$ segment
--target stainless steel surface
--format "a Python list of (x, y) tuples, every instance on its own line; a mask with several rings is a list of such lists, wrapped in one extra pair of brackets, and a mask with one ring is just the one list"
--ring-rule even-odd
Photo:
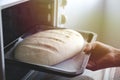
[(1, 0), (0, 3), (1, 8), (4, 9), (18, 4), (28, 1), (29, 0)]
[(2, 22), (1, 10), (1, 6), (0, 9), (0, 80), (5, 80), (5, 67), (4, 60), (4, 56), (3, 43), (3, 35)]
[(91, 77), (82, 75), (83, 76), (78, 76), (72, 79), (69, 80), (95, 80)]
[(22, 3), (27, 1), (29, 0), (0, 0), (0, 80), (6, 80), (5, 73), (5, 64), (4, 51), (4, 45), (3, 42), (4, 44), (3, 39), (3, 31), (2, 18), (2, 10), (9, 7)]
[(36, 71), (32, 70), (21, 80), (95, 80), (93, 78), (85, 75), (80, 75), (76, 77), (70, 78), (72, 77), (68, 78), (70, 77), (65, 77), (57, 75), (55, 75), (47, 73)]
[[(120, 67), (117, 67), (115, 70), (115, 71), (114, 75), (113, 80), (120, 80)], [(111, 78), (111, 80), (112, 80), (112, 79)]]

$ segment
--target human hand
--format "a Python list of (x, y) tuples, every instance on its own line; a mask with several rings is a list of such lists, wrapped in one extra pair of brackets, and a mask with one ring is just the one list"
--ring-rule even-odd
[[(116, 49), (113, 47), (97, 41), (91, 44), (88, 44), (88, 45), (85, 50), (85, 52), (90, 53), (91, 53), (91, 55), (88, 63), (87, 68), (94, 71), (95, 70), (103, 69), (106, 68), (118, 66), (118, 63), (115, 62), (119, 59), (117, 58), (115, 58), (117, 53)], [(118, 53), (120, 54), (119, 51)]]

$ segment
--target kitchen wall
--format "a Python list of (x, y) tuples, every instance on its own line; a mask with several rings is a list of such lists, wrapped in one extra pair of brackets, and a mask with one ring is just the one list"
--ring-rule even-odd
[(103, 32), (101, 32), (101, 36), (103, 36), (101, 39), (102, 41), (115, 47), (120, 48), (120, 34), (119, 36), (120, 32), (120, 0), (106, 0), (105, 15), (104, 17), (105, 21), (104, 25), (102, 29)]
[(63, 22), (61, 22), (62, 20), (58, 22), (60, 26), (69, 28), (86, 30), (92, 31), (98, 34), (98, 36), (97, 40), (101, 41), (107, 44), (111, 45), (115, 47), (120, 48), (120, 36), (119, 38), (120, 31), (119, 33), (120, 27), (119, 28), (120, 24), (120, 21), (119, 23), (120, 17), (120, 1), (118, 0), (79, 0), (73, 1), (75, 0), (69, 0), (69, 1), (67, 0), (67, 2), (65, 6), (61, 8), (59, 8), (61, 12), (61, 14), (63, 14), (65, 16), (66, 20), (65, 19), (65, 24), (60, 24)]
[[(71, 0), (67, 0), (66, 6), (63, 7), (63, 10), (60, 10), (62, 15), (63, 14), (64, 14), (66, 18), (66, 21), (64, 25), (65, 27), (70, 28), (86, 30), (92, 31), (100, 35), (101, 27), (103, 26), (103, 20), (104, 22), (103, 18), (105, 17), (103, 17), (104, 7), (103, 9), (104, 4), (104, 0), (75, 0), (77, 1)], [(98, 37), (100, 40), (100, 36)], [(59, 9), (61, 9), (60, 7)]]

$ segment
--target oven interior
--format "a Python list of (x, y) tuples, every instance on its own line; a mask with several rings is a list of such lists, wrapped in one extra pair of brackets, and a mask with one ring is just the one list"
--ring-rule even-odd
[[(39, 26), (39, 29), (43, 29), (50, 28), (54, 26), (54, 24), (50, 23), (54, 21), (48, 22), (47, 23), (47, 18), (43, 17), (46, 18), (42, 21), (43, 20), (37, 20), (33, 17), (35, 17), (35, 13), (33, 12), (32, 12), (30, 3), (28, 2), (26, 3), (21, 4), (11, 7), (7, 8), (2, 10), (2, 14), (3, 28), (3, 32), (4, 46), (4, 50), (5, 54), (13, 47), (16, 42), (15, 40), (21, 36), (22, 35), (29, 31), (37, 26)], [(73, 78), (71, 79), (70, 77), (66, 77), (53, 74), (43, 72), (32, 70), (30, 68), (18, 65), (16, 65), (6, 60), (5, 61), (5, 69), (6, 73), (5, 71), (6, 80), (70, 80), (74, 79), (73, 80), (77, 80), (77, 78)], [(81, 76), (83, 77), (78, 76), (78, 79), (87, 80), (86, 77), (87, 76)], [(47, 16), (43, 14), (43, 12), (41, 12), (42, 15), (40, 16)], [(45, 25), (47, 26), (42, 26), (42, 27), (39, 25)], [(88, 76), (87, 78), (89, 79)]]
[[(15, 43), (14, 40), (15, 40), (26, 32), (30, 30), (32, 28), (34, 28), (34, 26), (39, 25), (42, 23), (45, 25), (51, 25), (51, 24), (44, 21), (40, 21), (38, 22), (33, 19), (33, 15), (35, 14), (31, 14), (34, 12), (31, 13), (30, 4), (29, 2), (25, 2), (27, 3), (23, 3), (12, 7), (7, 8), (2, 10), (2, 17), (3, 27), (3, 31), (4, 47), (4, 51), (5, 53), (11, 49)], [(24, 76), (25, 78), (26, 73), (28, 76), (28, 74), (31, 70), (27, 68), (20, 66), (19, 66), (12, 64), (5, 60), (5, 69), (6, 80), (21, 80)]]

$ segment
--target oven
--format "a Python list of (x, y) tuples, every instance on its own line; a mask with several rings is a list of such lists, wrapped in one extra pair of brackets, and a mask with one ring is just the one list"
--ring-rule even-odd
[[(60, 70), (57, 71), (53, 68), (46, 69), (48, 68), (44, 66), (41, 66), (41, 67), (19, 62), (9, 59), (8, 58), (9, 55), (7, 55), (19, 40), (20, 38), (21, 40), (21, 36), (26, 36), (43, 29), (54, 28), (63, 27), (63, 26), (66, 21), (66, 17), (57, 10), (59, 9), (57, 5), (60, 5), (57, 3), (60, 3), (63, 8), (66, 4), (66, 0), (57, 1), (59, 0), (32, 0), (19, 4), (13, 5), (9, 7), (5, 7), (5, 8), (1, 10), (1, 19), (2, 23), (1, 28), (0, 43), (1, 43), (0, 47), (1, 47), (0, 53), (2, 53), (2, 55), (0, 55), (1, 59), (1, 65), (0, 76), (2, 80), (93, 80), (92, 77), (87, 76), (83, 75), (79, 75), (77, 74), (82, 74), (84, 69), (85, 69), (86, 64), (83, 65), (85, 66), (81, 66), (82, 71), (72, 74), (74, 73), (69, 73), (63, 74), (65, 73)], [(96, 35), (95, 33), (87, 31), (80, 31), (80, 32), (84, 37), (85, 40), (89, 42), (95, 41), (97, 36)], [(83, 60), (83, 63), (87, 63), (89, 56), (85, 59), (87, 60)], [(65, 2), (62, 2), (63, 1)]]

